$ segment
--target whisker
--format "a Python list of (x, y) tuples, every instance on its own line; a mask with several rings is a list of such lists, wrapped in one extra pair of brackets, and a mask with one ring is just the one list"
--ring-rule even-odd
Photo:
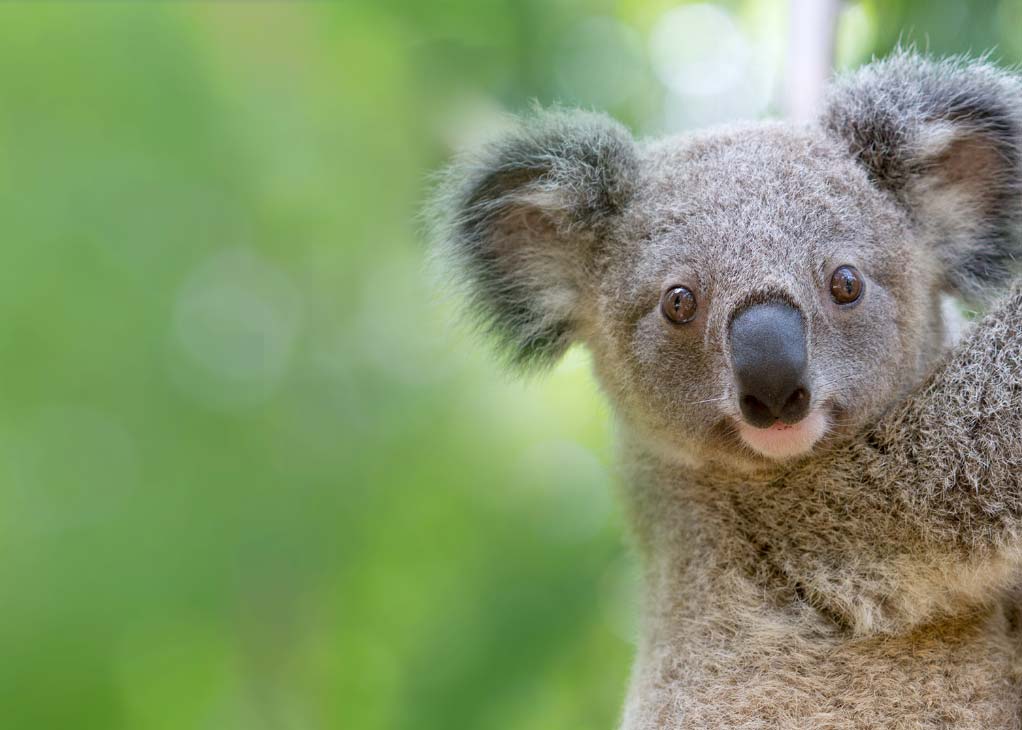
[(712, 402), (716, 402), (730, 399), (730, 396), (723, 396), (721, 397), (713, 398), (692, 402), (688, 405), (695, 405), (707, 403)]

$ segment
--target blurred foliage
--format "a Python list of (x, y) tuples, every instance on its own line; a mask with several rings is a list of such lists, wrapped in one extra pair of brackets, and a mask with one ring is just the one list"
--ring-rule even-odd
[[(673, 1), (479, 0), (339, 2), (0, 3), (0, 211), (3, 221), (0, 422), (0, 722), (3, 728), (482, 729), (606, 728), (615, 725), (633, 648), (636, 584), (613, 486), (608, 416), (579, 352), (542, 381), (516, 382), (499, 375), (485, 350), (451, 323), (451, 307), (424, 272), (418, 217), (429, 173), (508, 110), (522, 109), (533, 99), (607, 107), (641, 132), (664, 129), (664, 89), (648, 65), (644, 39)], [(889, 48), (902, 32), (940, 52), (998, 48), (1006, 62), (1022, 56), (1022, 2), (933, 3), (876, 1), (852, 8), (839, 50), (846, 65)], [(722, 3), (744, 33), (768, 32), (783, 51), (784, 2)], [(591, 67), (594, 47), (632, 70), (614, 86), (599, 79), (617, 64)]]

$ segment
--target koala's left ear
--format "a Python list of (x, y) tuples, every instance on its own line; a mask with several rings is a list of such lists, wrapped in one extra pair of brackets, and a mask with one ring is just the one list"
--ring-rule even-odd
[(471, 317), (496, 336), (498, 345), (512, 366), (551, 365), (577, 337), (580, 322), (586, 310), (584, 294), (597, 284), (596, 268), (604, 249), (609, 226), (631, 198), (637, 165), (634, 139), (622, 126), (604, 115), (575, 111), (538, 111), (471, 157), (465, 157), (450, 167), (434, 205), (438, 249), (467, 290)]
[(936, 61), (901, 50), (886, 60), (875, 62), (838, 80), (832, 89), (822, 119), (823, 127), (846, 143), (851, 154), (864, 166), (875, 184), (894, 195), (907, 208), (915, 223), (926, 231), (945, 267), (948, 288), (970, 297), (981, 297), (988, 286), (1004, 280), (1011, 273), (1011, 263), (1022, 250), (1022, 84), (1019, 79), (984, 62), (956, 59)]

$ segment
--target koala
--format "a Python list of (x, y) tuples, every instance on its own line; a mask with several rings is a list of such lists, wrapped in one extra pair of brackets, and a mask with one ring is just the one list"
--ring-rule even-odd
[[(981, 60), (931, 58), (904, 50), (834, 80), (818, 119), (806, 126), (773, 121), (746, 123), (660, 139), (639, 140), (603, 114), (539, 109), (481, 150), (452, 163), (436, 197), (436, 244), (465, 288), (465, 309), (491, 337), (509, 366), (520, 373), (548, 368), (574, 342), (586, 347), (616, 423), (624, 502), (643, 568), (642, 628), (621, 726), (624, 730), (705, 729), (1021, 728), (1022, 705), (1022, 286), (1011, 282), (1022, 239), (1022, 80)], [(947, 296), (989, 307), (956, 344), (957, 322)]]

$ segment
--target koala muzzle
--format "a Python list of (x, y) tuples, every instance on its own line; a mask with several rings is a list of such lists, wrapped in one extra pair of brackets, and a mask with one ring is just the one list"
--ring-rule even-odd
[(779, 421), (786, 424), (795, 424), (808, 413), (811, 395), (807, 382), (807, 352), (804, 321), (801, 312), (787, 303), (772, 302), (752, 306), (740, 312), (733, 320), (730, 329), (732, 369), (738, 386), (740, 407), (743, 416), (753, 426), (767, 428)]

